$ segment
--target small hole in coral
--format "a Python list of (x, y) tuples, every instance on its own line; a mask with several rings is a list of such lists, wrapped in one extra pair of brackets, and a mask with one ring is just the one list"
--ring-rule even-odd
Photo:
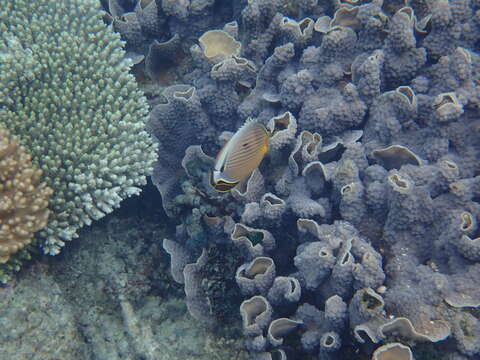
[(462, 221), (461, 226), (461, 230), (463, 231), (467, 231), (472, 228), (473, 224), (473, 220), (471, 214), (467, 212), (465, 212), (461, 214)]
[(334, 337), (330, 335), (326, 336), (326, 337), (324, 341), (325, 346), (328, 346), (329, 347), (333, 345), (335, 341)]

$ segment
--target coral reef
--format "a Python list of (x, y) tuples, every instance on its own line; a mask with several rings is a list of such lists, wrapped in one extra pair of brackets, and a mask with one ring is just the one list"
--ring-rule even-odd
[(156, 156), (152, 140), (144, 128), (148, 110), (146, 100), (138, 89), (132, 75), (128, 73), (131, 63), (125, 59), (120, 36), (103, 24), (97, 2), (88, 0), (67, 2), (49, 1), (37, 5), (27, 1), (7, 1), (0, 12), (0, 121), (30, 152), (33, 164), (43, 171), (43, 179), (53, 191), (49, 205), (51, 212), (47, 226), (38, 234), (44, 253), (57, 254), (65, 242), (77, 236), (78, 229), (111, 212), (124, 199), (141, 191), (139, 186), (145, 184)]
[[(161, 104), (153, 100), (149, 129), (159, 143), (159, 158), (152, 179), (162, 195), (164, 209), (178, 223), (176, 237), (164, 243), (171, 256), (173, 276), (178, 280), (203, 259), (205, 252), (231, 242), (243, 259), (234, 276), (244, 300), (240, 307), (247, 348), (253, 358), (264, 359), (315, 354), (323, 359), (342, 359), (342, 352), (361, 351), (378, 359), (396, 356), (411, 359), (430, 343), (437, 349), (447, 345), (465, 357), (478, 356), (478, 337), (469, 338), (464, 334), (476, 334), (478, 318), (465, 309), (480, 306), (478, 287), (478, 245), (480, 128), (478, 98), (479, 57), (476, 52), (479, 31), (476, 17), (480, 4), (469, 1), (375, 1), (289, 2), (252, 0), (247, 3), (235, 2), (242, 11), (231, 12), (232, 18), (217, 27), (215, 34), (225, 40), (223, 53), (214, 58), (207, 53), (203, 38), (188, 48), (195, 69), (163, 90)], [(226, 194), (215, 193), (208, 182), (214, 155), (248, 117), (255, 117), (272, 131), (270, 152), (260, 166), (242, 185)], [(203, 270), (196, 273), (197, 283), (208, 282), (208, 262), (203, 262)], [(195, 296), (199, 308), (208, 309), (208, 298)]]
[[(158, 302), (140, 302), (156, 291), (164, 291), (167, 264), (159, 240), (170, 257), (170, 274), (185, 292), (186, 308), (198, 323), (213, 330), (226, 323), (238, 324), (243, 332), (244, 348), (252, 359), (317, 358), (331, 360), (364, 357), (376, 359), (473, 359), (480, 356), (480, 228), (480, 111), (479, 1), (467, 0), (378, 0), (284, 1), (276, 0), (222, 1), (200, 0), (100, 0), (106, 12), (102, 18), (121, 34), (113, 36), (92, 13), (93, 0), (63, 7), (79, 16), (58, 20), (53, 28), (90, 30), (83, 40), (67, 32), (61, 42), (54, 34), (45, 49), (33, 40), (48, 36), (44, 30), (20, 38), (22, 12), (10, 19), (12, 3), (0, 15), (6, 31), (2, 32), (0, 119), (32, 154), (33, 164), (44, 171), (46, 183), (55, 191), (52, 197), (52, 220), (42, 234), (45, 250), (53, 252), (81, 226), (111, 210), (121, 198), (136, 192), (153, 161), (152, 146), (143, 128), (147, 104), (126, 72), (129, 68), (148, 91), (150, 112), (146, 128), (157, 144), (158, 159), (153, 165), (152, 181), (161, 195), (161, 205), (176, 229), (155, 239), (155, 244), (141, 243), (124, 252), (108, 241), (103, 249), (96, 248), (99, 284), (120, 309), (128, 354), (152, 360), (163, 350), (156, 340), (163, 330), (141, 320), (155, 313)], [(255, 118), (271, 131), (270, 150), (258, 168), (245, 181), (227, 193), (217, 193), (209, 182), (215, 155), (248, 118)], [(120, 357), (121, 344), (102, 342), (95, 350), (106, 358)], [(75, 89), (76, 98), (37, 83), (57, 84), (61, 78), (50, 68), (61, 68), (66, 89)], [(51, 8), (39, 7), (50, 20), (62, 6), (57, 1)], [(72, 151), (83, 154), (73, 172)], [(45, 146), (61, 132), (67, 132), (55, 146)], [(68, 121), (58, 122), (65, 113), (64, 103), (72, 110)], [(37, 57), (49, 50), (60, 57), (50, 64), (51, 56)], [(170, 338), (174, 343), (185, 334), (179, 320), (180, 333)], [(117, 49), (121, 38), (126, 41), (126, 54)], [(153, 271), (156, 257), (162, 258), (158, 274)], [(136, 262), (144, 271), (128, 272)], [(86, 338), (99, 332), (97, 328), (89, 328)], [(235, 328), (221, 329), (239, 338)], [(78, 44), (78, 51), (69, 51), (72, 43)], [(70, 66), (82, 69), (72, 73)]]

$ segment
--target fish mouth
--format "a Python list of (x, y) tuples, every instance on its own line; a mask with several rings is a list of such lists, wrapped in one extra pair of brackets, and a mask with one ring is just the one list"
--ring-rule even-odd
[(228, 183), (220, 181), (216, 185), (215, 183), (214, 189), (218, 192), (228, 192), (232, 190), (238, 183), (239, 182), (233, 183)]
[(211, 185), (216, 191), (221, 192), (227, 192), (233, 189), (239, 182), (229, 178), (220, 172), (218, 171), (213, 171), (211, 174), (210, 179), (210, 183)]

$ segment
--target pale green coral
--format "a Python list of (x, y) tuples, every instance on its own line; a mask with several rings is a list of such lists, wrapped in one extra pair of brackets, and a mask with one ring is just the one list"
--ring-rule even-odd
[(31, 152), (35, 165), (43, 170), (45, 180), (54, 191), (50, 204), (52, 212), (48, 226), (39, 235), (44, 253), (57, 254), (66, 241), (76, 237), (78, 229), (111, 212), (124, 199), (141, 191), (138, 186), (145, 183), (156, 157), (156, 149), (144, 128), (148, 110), (147, 102), (129, 71), (130, 64), (125, 60), (120, 36), (103, 24), (97, 0), (46, 0), (41, 2), (25, 0), (3, 0), (0, 12), (0, 120)]

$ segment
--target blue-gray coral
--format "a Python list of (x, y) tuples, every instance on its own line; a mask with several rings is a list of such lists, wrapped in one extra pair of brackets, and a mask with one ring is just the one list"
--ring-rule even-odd
[[(464, 323), (476, 335), (478, 315), (465, 309), (478, 306), (480, 186), (479, 97), (478, 14), (480, 3), (473, 1), (375, 1), (287, 2), (254, 0), (240, 3), (227, 22), (218, 26), (242, 44), (238, 54), (213, 62), (198, 44), (188, 49), (195, 69), (180, 81), (163, 89), (164, 102), (153, 107), (151, 127), (162, 148), (153, 178), (163, 197), (165, 209), (178, 218), (177, 241), (198, 259), (200, 248), (231, 241), (243, 261), (235, 276), (245, 300), (241, 308), (247, 348), (256, 359), (288, 356), (288, 345), (300, 340), (293, 353), (301, 357), (313, 352), (322, 358), (341, 359), (340, 352), (353, 347), (370, 355), (373, 350), (369, 343), (390, 343), (393, 337), (411, 345), (414, 356), (421, 343), (446, 343), (464, 356), (478, 356), (478, 337), (467, 338)], [(250, 178), (229, 194), (214, 193), (207, 179), (214, 155), (248, 117), (255, 117), (273, 132), (268, 156)], [(211, 231), (211, 218), (222, 219), (220, 232)], [(278, 324), (285, 324), (286, 336), (271, 335)], [(187, 132), (183, 118), (196, 133)], [(176, 101), (190, 105), (173, 106)]]
[(144, 128), (148, 112), (147, 102), (129, 72), (130, 62), (125, 60), (119, 35), (103, 24), (97, 2), (92, 0), (64, 2), (50, 1), (39, 4), (26, 1), (6, 1), (0, 11), (0, 122), (10, 130), (31, 153), (34, 164), (42, 170), (47, 183), (54, 191), (50, 203), (51, 214), (48, 225), (39, 235), (44, 253), (57, 254), (64, 243), (77, 236), (78, 229), (113, 211), (122, 200), (141, 191), (139, 186), (145, 184), (156, 157), (154, 144)]

